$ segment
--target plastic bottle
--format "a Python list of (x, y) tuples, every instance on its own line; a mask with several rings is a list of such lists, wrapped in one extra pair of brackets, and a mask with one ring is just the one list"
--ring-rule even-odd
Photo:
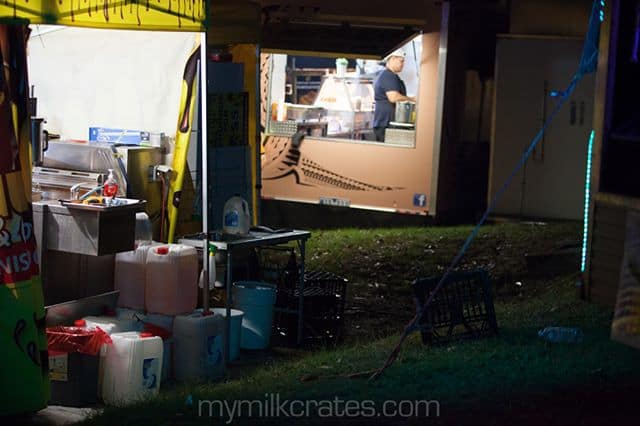
[(247, 235), (249, 231), (251, 219), (248, 204), (243, 198), (236, 194), (225, 203), (223, 211), (223, 232), (226, 234)]
[[(208, 277), (209, 289), (212, 290), (215, 288), (216, 278), (216, 265), (215, 261), (216, 249), (215, 245), (209, 242), (208, 261)], [(204, 270), (202, 270), (200, 275), (199, 282), (199, 287), (203, 289), (204, 274)]]
[(113, 174), (113, 169), (108, 169), (109, 171), (108, 176), (104, 184), (103, 189), (103, 195), (106, 197), (116, 197), (118, 190), (118, 184)]
[(538, 331), (538, 336), (549, 342), (556, 343), (562, 342), (563, 343), (581, 343), (583, 340), (583, 333), (580, 329), (576, 328), (556, 327), (547, 327)]

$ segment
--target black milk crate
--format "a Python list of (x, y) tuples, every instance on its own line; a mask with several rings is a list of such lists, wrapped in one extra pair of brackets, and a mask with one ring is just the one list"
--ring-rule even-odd
[[(303, 343), (308, 344), (325, 344), (338, 342), (342, 336), (344, 321), (344, 314), (347, 280), (330, 272), (320, 271), (309, 271), (305, 273), (303, 296)], [(274, 329), (276, 336), (289, 343), (295, 342), (297, 338), (298, 324), (299, 299), (300, 293), (298, 284), (294, 286), (292, 282), (287, 282), (285, 286), (278, 287), (274, 316)]]
[(440, 281), (441, 276), (416, 279), (412, 285), (415, 297), (416, 309), (418, 313), (424, 311), (421, 319), (418, 324), (424, 344), (440, 344), (459, 339), (468, 339), (494, 335), (498, 333), (498, 329), (489, 279), (486, 270), (477, 270), (466, 272), (453, 272), (447, 278), (428, 307), (423, 306)]
[[(336, 342), (341, 338), (343, 330), (347, 280), (330, 272), (322, 271), (306, 271), (304, 277), (303, 304), (303, 343), (308, 344), (318, 343), (323, 344)], [(298, 329), (300, 285), (299, 274), (301, 265), (297, 261), (294, 247), (289, 246), (259, 247), (258, 252), (260, 279), (276, 285), (276, 302), (274, 308), (273, 330), (275, 343), (291, 344), (296, 342)]]

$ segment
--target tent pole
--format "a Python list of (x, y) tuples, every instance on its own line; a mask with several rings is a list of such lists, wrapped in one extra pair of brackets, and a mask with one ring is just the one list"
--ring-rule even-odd
[(200, 74), (199, 91), (200, 97), (199, 101), (200, 109), (200, 131), (202, 168), (201, 172), (202, 180), (201, 188), (202, 192), (202, 220), (203, 242), (203, 272), (202, 295), (203, 299), (202, 303), (204, 312), (209, 311), (209, 277), (210, 271), (208, 270), (209, 244), (208, 211), (208, 154), (207, 131), (207, 104), (206, 100), (207, 96), (207, 51), (206, 32), (200, 32)]

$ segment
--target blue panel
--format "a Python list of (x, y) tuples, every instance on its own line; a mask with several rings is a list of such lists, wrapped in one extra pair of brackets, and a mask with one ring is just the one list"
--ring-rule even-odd
[(222, 63), (209, 61), (207, 65), (207, 93), (229, 93), (242, 92), (244, 85), (244, 71), (243, 64), (233, 63)]

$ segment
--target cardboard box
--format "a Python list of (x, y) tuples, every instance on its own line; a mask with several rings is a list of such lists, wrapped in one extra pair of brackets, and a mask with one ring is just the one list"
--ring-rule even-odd
[(126, 129), (100, 127), (89, 127), (89, 142), (101, 142), (134, 145), (150, 145), (150, 133), (145, 131)]

